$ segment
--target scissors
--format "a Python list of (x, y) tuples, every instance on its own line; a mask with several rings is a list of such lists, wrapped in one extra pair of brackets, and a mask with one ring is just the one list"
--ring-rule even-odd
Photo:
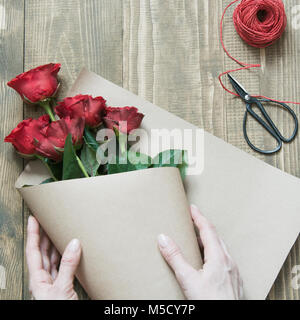
[[(254, 150), (262, 154), (273, 154), (279, 151), (282, 147), (283, 142), (288, 143), (294, 140), (298, 132), (298, 121), (297, 117), (295, 113), (287, 104), (279, 102), (269, 99), (252, 97), (243, 87), (240, 83), (229, 74), (227, 74), (233, 87), (242, 100), (246, 103), (246, 110), (243, 121), (243, 130), (245, 139), (249, 146)], [(275, 125), (265, 109), (262, 102), (269, 102), (274, 103), (279, 105), (291, 114), (294, 120), (295, 126), (293, 133), (290, 138), (283, 137), (279, 130)], [(247, 122), (248, 114), (252, 116), (264, 129), (266, 129), (277, 142), (276, 148), (272, 150), (262, 150), (253, 145), (248, 137), (246, 128)], [(252, 107), (255, 105), (260, 110), (264, 118), (257, 114)]]

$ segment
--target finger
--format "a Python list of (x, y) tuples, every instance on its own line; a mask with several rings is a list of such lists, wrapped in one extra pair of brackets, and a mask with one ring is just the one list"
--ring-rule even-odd
[(228, 251), (227, 247), (222, 239), (220, 237), (220, 242), (225, 254), (227, 264), (231, 271), (231, 278), (233, 285), (233, 286), (235, 293), (236, 299), (241, 299), (241, 298), (243, 294), (243, 283), (241, 278), (239, 272), (238, 268), (236, 264), (231, 257)]
[(158, 236), (158, 242), (160, 251), (162, 255), (174, 272), (178, 280), (180, 285), (183, 286), (184, 282), (191, 273), (195, 272), (195, 269), (187, 263), (182, 254), (180, 249), (172, 239), (165, 235), (162, 234)]
[(58, 272), (58, 265), (60, 260), (60, 256), (56, 248), (52, 245), (50, 259), (50, 264), (51, 268), (50, 272), (53, 280), (55, 280), (57, 276)]
[(73, 283), (75, 273), (80, 261), (81, 251), (81, 245), (78, 239), (73, 239), (68, 245), (65, 250), (65, 251), (62, 256), (62, 257), (58, 274), (55, 282), (59, 285), (64, 287), (72, 285)]
[(204, 249), (204, 247), (201, 239), (200, 236), (197, 236), (197, 240), (200, 250), (203, 251)]
[(239, 297), (239, 299), (243, 299), (244, 298), (243, 285), (243, 281), (241, 277), (240, 276), (239, 274), (238, 282), (239, 290), (238, 289), (239, 293), (238, 291)]
[(197, 236), (197, 240), (199, 247), (202, 261), (204, 261), (204, 247), (200, 237), (201, 236)]
[(200, 238), (204, 248), (204, 258), (205, 262), (212, 260), (217, 260), (219, 261), (224, 259), (225, 252), (224, 251), (215, 228), (206, 218), (202, 215), (197, 207), (191, 204), (191, 213), (194, 223), (199, 230)]
[(42, 256), (40, 250), (40, 240), (39, 225), (37, 221), (33, 216), (29, 216), (28, 220), (27, 233), (26, 254), (28, 268), (30, 276), (34, 277), (43, 267), (42, 260)]
[(44, 270), (45, 270), (48, 272), (50, 272), (50, 255), (51, 243), (46, 233), (42, 230), (41, 232), (40, 239), (40, 247), (42, 256), (43, 266)]

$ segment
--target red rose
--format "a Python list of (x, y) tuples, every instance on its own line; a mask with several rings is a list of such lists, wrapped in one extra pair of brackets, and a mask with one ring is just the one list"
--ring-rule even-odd
[(89, 127), (94, 128), (99, 126), (102, 122), (102, 118), (105, 112), (106, 104), (106, 100), (99, 96), (94, 98), (89, 95), (77, 95), (73, 97), (67, 97), (55, 107), (55, 111), (59, 117), (63, 118), (67, 116), (73, 118), (77, 117), (81, 117), (85, 118), (85, 122)]
[(105, 124), (107, 128), (111, 129), (115, 128), (122, 132), (123, 133), (127, 134), (131, 132), (133, 130), (139, 128), (140, 125), (144, 116), (142, 113), (139, 113), (137, 108), (133, 107), (128, 107), (118, 108), (116, 108), (110, 107), (106, 108), (106, 115), (103, 119)]
[(57, 121), (52, 122), (46, 127), (41, 130), (42, 138), (35, 141), (36, 153), (44, 157), (46, 157), (59, 162), (62, 158), (63, 149), (65, 144), (66, 139), (68, 134), (71, 133), (74, 146), (76, 147), (81, 145), (83, 141), (83, 133), (85, 124), (83, 118), (78, 118), (70, 119), (70, 117), (66, 117)]
[(50, 63), (36, 68), (28, 71), (19, 75), (15, 78), (8, 82), (7, 85), (11, 87), (17, 91), (25, 102), (37, 103), (38, 102), (51, 97), (55, 94), (58, 88), (58, 84), (57, 75), (60, 69), (61, 64), (56, 64)]
[(42, 139), (43, 135), (41, 134), (41, 130), (46, 127), (49, 123), (49, 115), (44, 115), (37, 119), (31, 119), (24, 120), (6, 137), (4, 141), (12, 143), (18, 152), (24, 155), (34, 155), (36, 150), (34, 143), (35, 139)]

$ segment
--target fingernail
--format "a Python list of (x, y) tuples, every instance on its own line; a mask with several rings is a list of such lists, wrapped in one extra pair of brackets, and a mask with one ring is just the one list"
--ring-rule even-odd
[(168, 246), (168, 237), (163, 234), (160, 234), (158, 237), (158, 242), (160, 247), (164, 248)]
[(27, 228), (28, 232), (29, 232), (34, 229), (34, 220), (33, 216), (30, 215), (28, 218)]
[(191, 204), (190, 208), (191, 206), (191, 211), (193, 214), (198, 212), (199, 211), (197, 206), (193, 204)]
[(74, 252), (78, 251), (80, 247), (80, 243), (78, 239), (74, 239), (69, 243), (68, 248), (70, 251)]
[(32, 215), (31, 214), (28, 218), (28, 224), (33, 222), (33, 218), (34, 219)]

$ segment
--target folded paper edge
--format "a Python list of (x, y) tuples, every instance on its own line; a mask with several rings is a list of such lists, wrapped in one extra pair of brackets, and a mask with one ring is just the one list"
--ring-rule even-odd
[[(46, 179), (50, 177), (49, 173), (42, 163), (38, 160), (33, 160), (28, 163), (23, 171), (17, 180), (15, 184), (15, 189), (19, 190), (23, 188), (28, 188), (43, 187), (49, 184), (45, 184), (41, 185), (40, 183)], [(71, 183), (75, 181), (79, 181), (89, 179), (92, 181), (95, 179), (99, 179), (103, 178), (107, 179), (112, 176), (118, 176), (123, 175), (121, 176), (140, 173), (144, 171), (164, 170), (179, 171), (179, 169), (175, 167), (166, 167), (148, 168), (144, 169), (125, 172), (99, 176), (93, 177), (72, 179), (50, 182), (52, 184)], [(34, 179), (27, 180), (27, 177), (30, 177), (33, 173)]]

